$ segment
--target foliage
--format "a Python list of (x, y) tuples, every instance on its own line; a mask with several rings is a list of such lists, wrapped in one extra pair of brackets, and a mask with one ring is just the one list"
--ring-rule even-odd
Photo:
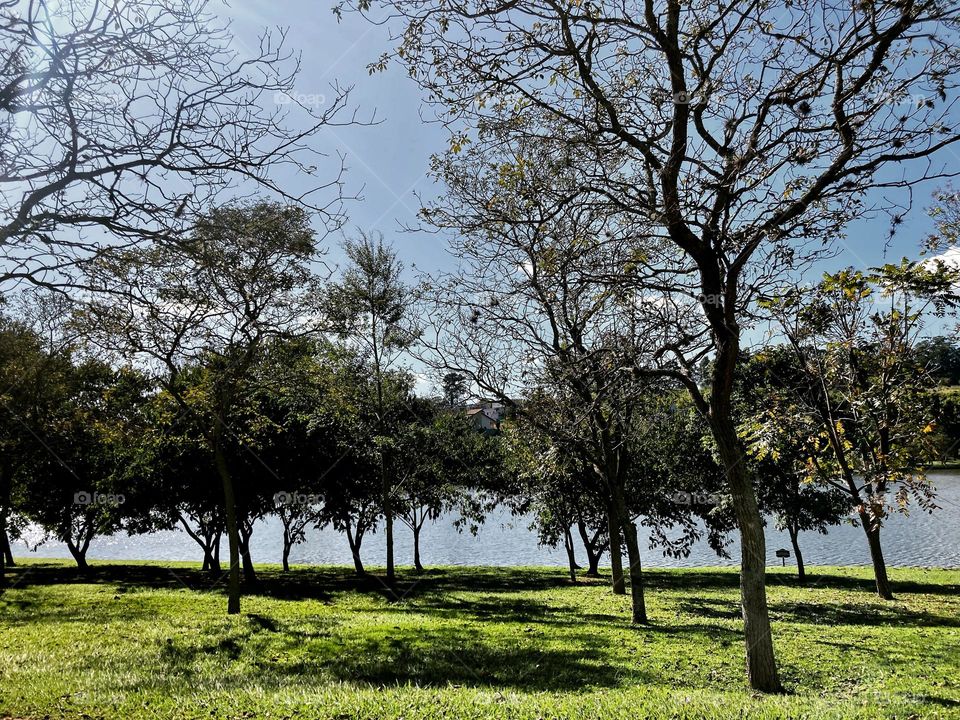
[[(929, 312), (950, 313), (958, 302), (952, 288), (956, 273), (941, 266), (933, 269), (905, 261), (866, 273), (850, 269), (827, 275), (808, 295), (796, 291), (770, 304), (788, 339), (795, 361), (778, 365), (778, 370), (792, 373), (792, 380), (777, 380), (795, 391), (793, 407), (769, 407), (764, 417), (774, 425), (792, 422), (800, 427), (781, 430), (804, 460), (808, 478), (822, 482), (842, 477), (862, 510), (878, 525), (887, 512), (906, 509), (911, 499), (924, 509), (933, 508), (933, 497), (922, 468), (938, 455), (933, 438), (937, 420), (933, 381), (916, 349), (921, 340)], [(859, 479), (850, 487), (854, 474)]]

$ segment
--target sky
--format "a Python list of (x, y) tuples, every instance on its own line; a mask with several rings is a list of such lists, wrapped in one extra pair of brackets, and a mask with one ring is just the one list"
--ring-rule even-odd
[[(238, 50), (242, 55), (245, 47), (256, 47), (257, 36), (266, 27), (286, 27), (288, 48), (302, 52), (302, 69), (296, 89), (303, 97), (331, 95), (331, 82), (355, 86), (350, 100), (363, 116), (375, 112), (381, 123), (374, 126), (329, 129), (320, 139), (325, 147), (337, 148), (347, 156), (349, 191), (362, 189), (363, 201), (350, 202), (348, 230), (381, 231), (394, 245), (410, 270), (432, 271), (453, 266), (443, 236), (403, 231), (403, 225), (413, 223), (418, 206), (416, 191), (428, 197), (439, 192), (426, 175), (431, 154), (442, 151), (446, 144), (445, 130), (437, 124), (424, 121), (431, 114), (416, 83), (395, 65), (371, 77), (366, 67), (389, 47), (388, 27), (375, 25), (353, 14), (346, 14), (339, 24), (330, 9), (333, 1), (284, 0), (282, 4), (265, 0), (236, 0), (225, 10), (232, 21)], [(847, 240), (837, 245), (838, 253), (823, 270), (851, 266), (864, 268), (905, 257), (917, 258), (921, 240), (933, 229), (925, 210), (935, 185), (921, 186), (914, 193), (913, 206), (892, 240), (888, 239), (889, 221), (885, 218), (858, 221), (850, 226)], [(341, 255), (333, 246), (329, 257), (336, 262)], [(946, 159), (960, 165), (960, 156), (954, 155)]]
[[(415, 269), (432, 270), (453, 265), (445, 250), (445, 240), (432, 233), (409, 233), (402, 228), (415, 222), (419, 204), (416, 191), (428, 197), (437, 192), (426, 175), (431, 154), (441, 151), (446, 145), (444, 129), (435, 123), (427, 123), (421, 118), (422, 103), (419, 88), (399, 66), (393, 65), (386, 72), (370, 75), (366, 67), (389, 47), (388, 30), (349, 13), (339, 24), (330, 9), (334, 0), (285, 0), (281, 3), (262, 0), (235, 0), (228, 8), (238, 52), (257, 47), (257, 37), (265, 27), (287, 28), (287, 48), (302, 53), (302, 71), (295, 88), (299, 99), (307, 100), (333, 97), (332, 83), (353, 87), (349, 101), (364, 119), (374, 114), (381, 121), (374, 126), (329, 128), (317, 139), (326, 151), (337, 150), (345, 154), (348, 168), (346, 193), (362, 192), (362, 201), (351, 201), (346, 208), (350, 218), (345, 231), (379, 231), (393, 244), (412, 276)], [(336, 262), (340, 256), (333, 237), (329, 257)], [(331, 158), (330, 173), (336, 169), (336, 158)]]

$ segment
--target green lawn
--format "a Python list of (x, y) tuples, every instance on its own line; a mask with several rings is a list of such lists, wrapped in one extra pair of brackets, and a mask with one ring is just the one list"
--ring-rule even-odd
[(30, 562), (13, 570), (14, 587), (0, 597), (0, 717), (137, 718), (681, 718), (960, 717), (960, 571), (892, 570), (897, 600), (886, 604), (874, 598), (867, 569), (815, 568), (809, 587), (797, 587), (791, 574), (773, 569), (769, 592), (777, 652), (788, 694), (768, 697), (754, 695), (746, 688), (736, 572), (720, 569), (648, 572), (649, 627), (630, 627), (627, 597), (613, 596), (601, 581), (570, 584), (561, 569), (442, 569), (403, 578), (394, 599), (377, 578), (357, 581), (346, 568), (264, 569), (260, 589), (245, 598), (242, 616), (226, 617), (224, 593), (187, 564), (96, 564), (84, 580), (67, 564)]

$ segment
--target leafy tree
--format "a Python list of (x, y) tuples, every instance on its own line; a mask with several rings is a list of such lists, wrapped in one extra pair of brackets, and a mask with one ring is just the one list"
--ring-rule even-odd
[(937, 448), (938, 459), (947, 462), (955, 460), (960, 452), (960, 397), (957, 393), (941, 389), (935, 395), (937, 423), (933, 438)]
[(478, 496), (497, 483), (495, 476), (501, 471), (501, 457), (497, 438), (475, 430), (463, 416), (442, 411), (421, 400), (419, 411), (401, 426), (394, 452), (397, 459), (393, 466), (395, 485), (394, 492), (398, 518), (411, 529), (414, 542), (414, 566), (417, 573), (424, 572), (421, 557), (421, 531), (427, 521), (436, 521), (443, 512), (459, 511), (463, 522), (479, 521), (482, 516), (476, 509)]
[(608, 502), (605, 494), (592, 479), (590, 471), (573, 455), (566, 453), (543, 434), (528, 424), (509, 423), (504, 434), (510, 454), (510, 467), (515, 477), (515, 484), (508, 500), (516, 514), (531, 514), (541, 544), (556, 548), (562, 541), (568, 558), (568, 567), (571, 581), (576, 581), (576, 571), (581, 569), (576, 560), (572, 529), (577, 527), (588, 558), (587, 575), (598, 576), (600, 557), (607, 542)]
[[(958, 302), (952, 287), (957, 274), (940, 266), (933, 269), (905, 261), (866, 273), (850, 269), (828, 275), (810, 292), (798, 290), (770, 303), (795, 357), (794, 379), (785, 385), (797, 389), (809, 427), (794, 437), (790, 425), (780, 430), (806, 458), (808, 477), (843, 490), (856, 510), (869, 545), (879, 596), (893, 599), (879, 536), (883, 521), (890, 512), (906, 510), (911, 499), (924, 510), (933, 510), (933, 492), (923, 468), (936, 457), (934, 381), (919, 362), (914, 349), (922, 337), (928, 312), (945, 313)], [(791, 416), (770, 411), (765, 418), (779, 430)]]
[(80, 569), (87, 570), (86, 554), (93, 539), (98, 536), (110, 535), (124, 528), (143, 505), (139, 500), (137, 479), (141, 471), (136, 445), (130, 440), (139, 436), (145, 426), (143, 409), (151, 385), (141, 374), (128, 370), (114, 370), (102, 362), (88, 360), (73, 366), (66, 376), (61, 395), (44, 422), (34, 427), (39, 450), (19, 470), (25, 475), (18, 504), (24, 515), (56, 540), (65, 543)]
[(764, 512), (773, 513), (777, 529), (788, 531), (797, 564), (799, 581), (804, 582), (806, 578), (804, 561), (799, 542), (799, 532), (804, 531), (814, 531), (825, 535), (829, 527), (840, 524), (848, 515), (850, 509), (849, 496), (835, 488), (819, 485), (804, 478), (802, 470), (784, 463), (781, 457), (777, 461), (761, 463), (756, 471), (761, 479), (759, 485), (759, 499)]
[(955, 341), (943, 336), (939, 336), (919, 341), (915, 346), (914, 351), (917, 363), (924, 367), (927, 373), (940, 384), (949, 385), (960, 385), (960, 348)]
[[(365, 357), (353, 349), (337, 346), (328, 349), (326, 362), (321, 365), (325, 370), (323, 399), (313, 404), (309, 421), (309, 428), (335, 440), (332, 451), (335, 463), (324, 465), (320, 488), (324, 501), (317, 523), (319, 527), (329, 526), (344, 534), (348, 542), (357, 575), (365, 574), (361, 553), (364, 538), (376, 531), (383, 500), (383, 469), (378, 441), (381, 426), (374, 411), (371, 371)], [(405, 397), (408, 387), (407, 378), (394, 372), (383, 374), (381, 386), (387, 407), (396, 390)]]
[(263, 358), (253, 370), (258, 377), (251, 402), (256, 405), (256, 424), (249, 432), (262, 467), (251, 466), (251, 491), (267, 501), (265, 509), (280, 518), (284, 530), (282, 562), (285, 571), (289, 569), (289, 556), (294, 545), (305, 540), (306, 529), (322, 520), (324, 498), (330, 484), (342, 481), (338, 466), (350, 452), (349, 422), (344, 417), (351, 411), (343, 401), (346, 389), (340, 384), (347, 375), (338, 371), (336, 353), (323, 343), (313, 339), (300, 339), (270, 342)]
[(394, 509), (391, 500), (392, 494), (384, 448), (390, 441), (387, 430), (390, 421), (385, 390), (386, 376), (396, 364), (401, 354), (413, 344), (416, 334), (406, 327), (412, 294), (402, 279), (403, 267), (394, 250), (384, 243), (382, 236), (361, 235), (358, 239), (346, 241), (344, 247), (349, 263), (338, 282), (332, 283), (325, 293), (325, 309), (333, 331), (342, 339), (358, 349), (369, 364), (372, 373), (374, 394), (371, 398), (379, 441), (377, 446), (382, 484), (381, 505), (385, 526), (388, 582), (393, 582), (395, 575), (393, 532)]
[(740, 393), (744, 404), (741, 431), (751, 453), (761, 506), (765, 512), (773, 515), (778, 529), (787, 531), (797, 563), (799, 581), (806, 581), (806, 572), (798, 534), (803, 531), (814, 531), (825, 535), (829, 527), (841, 523), (853, 510), (849, 493), (810, 477), (807, 464), (812, 448), (804, 443), (819, 433), (818, 418), (807, 413), (802, 405), (798, 406), (796, 391), (803, 386), (804, 381), (795, 357), (789, 348), (780, 346), (765, 349), (751, 356), (741, 367), (743, 378)]
[(192, 232), (178, 241), (143, 250), (118, 252), (102, 259), (93, 276), (97, 293), (87, 305), (85, 319), (91, 333), (106, 351), (141, 359), (185, 413), (199, 412), (187, 399), (181, 377), (186, 369), (199, 365), (205, 374), (200, 427), (221, 483), (225, 525), (230, 551), (228, 614), (240, 612), (241, 522), (249, 520), (252, 507), (239, 505), (234, 476), (242, 469), (231, 465), (231, 451), (244, 448), (240, 433), (244, 398), (250, 397), (254, 367), (272, 338), (313, 331), (311, 305), (317, 280), (311, 266), (319, 253), (308, 213), (303, 208), (260, 200), (216, 208), (195, 224)]
[(442, 386), (443, 396), (448, 406), (452, 408), (457, 406), (461, 403), (468, 392), (467, 378), (462, 374), (454, 372), (448, 372), (443, 375), (442, 382)]
[[(641, 561), (626, 488), (632, 458), (626, 440), (641, 417), (635, 402), (647, 383), (634, 372), (645, 352), (644, 341), (635, 324), (640, 309), (633, 296), (610, 287), (601, 277), (610, 268), (629, 261), (625, 246), (611, 237), (616, 221), (603, 207), (575, 204), (557, 207), (551, 194), (534, 192), (516, 173), (504, 173), (484, 157), (451, 158), (442, 168), (450, 190), (442, 204), (427, 211), (436, 225), (458, 230), (452, 249), (461, 261), (457, 272), (434, 279), (427, 291), (431, 344), (423, 359), (438, 367), (468, 376), (474, 385), (516, 411), (519, 422), (534, 425), (564, 450), (575, 448), (578, 461), (591, 472), (609, 501), (614, 592), (624, 592), (624, 583), (618, 565), (621, 535), (628, 551), (634, 621), (646, 622)], [(570, 179), (545, 158), (530, 168), (538, 186), (563, 190)], [(545, 407), (539, 403), (539, 389), (544, 389)]]
[(71, 369), (69, 354), (50, 347), (36, 331), (24, 322), (4, 315), (0, 317), (0, 381), (4, 390), (0, 396), (0, 546), (0, 585), (4, 582), (5, 565), (14, 563), (9, 537), (16, 538), (19, 525), (17, 512), (19, 503), (14, 500), (21, 497), (23, 484), (29, 474), (23, 473), (37, 455), (47, 452), (36, 430), (61, 402), (63, 386)]

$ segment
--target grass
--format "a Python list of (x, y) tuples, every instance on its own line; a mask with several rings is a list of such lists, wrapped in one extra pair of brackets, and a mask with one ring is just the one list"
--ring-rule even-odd
[(401, 578), (395, 599), (376, 577), (356, 580), (347, 568), (299, 568), (286, 575), (271, 567), (262, 570), (260, 587), (244, 598), (243, 615), (226, 617), (224, 593), (190, 565), (96, 563), (84, 579), (65, 563), (34, 561), (13, 569), (13, 587), (0, 597), (0, 717), (31, 718), (461, 718), (960, 718), (960, 570), (892, 569), (897, 601), (887, 604), (874, 597), (867, 568), (815, 568), (807, 588), (782, 569), (771, 570), (769, 599), (785, 695), (759, 697), (746, 687), (736, 573), (726, 569), (671, 570), (647, 573), (650, 627), (630, 626), (628, 597), (613, 596), (601, 580), (570, 585), (561, 569), (444, 568)]

